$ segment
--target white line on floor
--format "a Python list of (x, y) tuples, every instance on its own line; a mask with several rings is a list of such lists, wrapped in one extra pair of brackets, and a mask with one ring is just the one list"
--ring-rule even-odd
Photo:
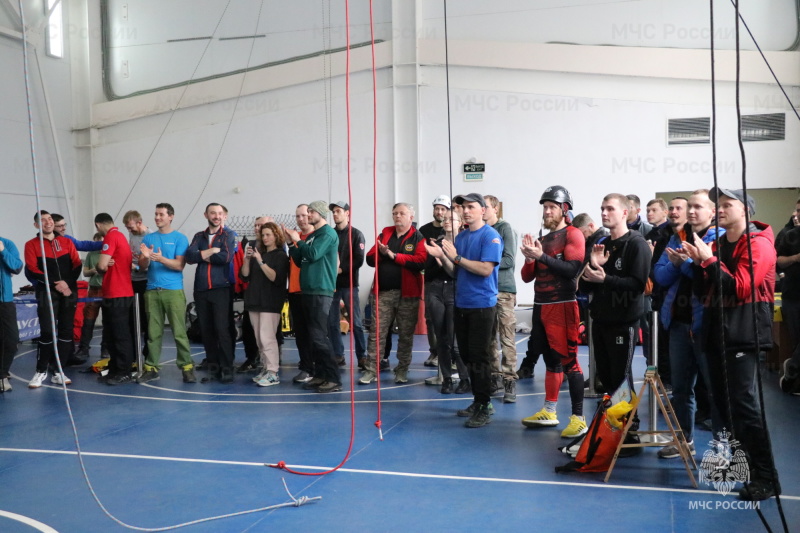
[[(679, 493), (719, 496), (718, 492), (710, 490), (686, 489), (653, 486), (647, 487), (618, 485), (602, 483), (584, 483), (502, 478), (492, 478), (472, 476), (462, 476), (420, 473), (341, 468), (337, 471), (349, 473), (432, 479), (505, 483), (552, 486), (566, 486), (590, 488)], [(267, 467), (267, 463), (255, 462), (232, 461), (153, 456), (91, 452), (85, 452), (81, 455), (96, 457), (162, 461), (205, 464), (240, 466)], [(76, 451), (31, 449), (0, 448), (0, 452), (52, 454), (61, 455), (77, 455)], [(308, 465), (285, 465), (294, 470), (302, 469), (317, 471), (326, 471), (332, 468)], [(782, 500), (800, 501), (800, 496), (781, 495)]]

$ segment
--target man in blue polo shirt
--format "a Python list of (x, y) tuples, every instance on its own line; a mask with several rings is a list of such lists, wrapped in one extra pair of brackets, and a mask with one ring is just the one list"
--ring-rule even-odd
[(155, 221), (158, 231), (144, 236), (140, 248), (139, 265), (141, 270), (147, 270), (147, 285), (144, 297), (148, 323), (148, 351), (143, 373), (137, 381), (143, 383), (159, 379), (160, 359), (165, 319), (169, 321), (173, 334), (177, 350), (177, 365), (182, 370), (184, 383), (196, 383), (185, 322), (186, 297), (183, 288), (183, 271), (185, 264), (185, 256), (189, 243), (185, 236), (171, 227), (174, 216), (174, 207), (168, 203), (158, 203), (155, 210)]
[(474, 400), (470, 406), (457, 412), (458, 416), (470, 418), (464, 425), (469, 428), (481, 427), (490, 422), (494, 409), (490, 402), (491, 394), (490, 386), (495, 357), (492, 339), (492, 329), (495, 322), (498, 287), (498, 274), (504, 246), (502, 238), (498, 232), (484, 222), (483, 217), (486, 207), (484, 197), (477, 193), (455, 196), (454, 202), (463, 207), (462, 217), (469, 229), (460, 231), (453, 244), (444, 239), (440, 248), (437, 244), (426, 245), (427, 252), (441, 261), (443, 268), (456, 276), (455, 309), (455, 331), (461, 356), (468, 369)]

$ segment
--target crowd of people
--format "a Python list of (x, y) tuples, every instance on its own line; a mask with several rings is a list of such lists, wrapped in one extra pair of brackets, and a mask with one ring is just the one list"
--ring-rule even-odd
[[(23, 271), (33, 284), (41, 328), (35, 373), (28, 386), (35, 389), (46, 383), (69, 385), (63, 368), (87, 361), (96, 318), (103, 311), (102, 353), (110, 358), (104, 382), (111, 386), (159, 380), (165, 323), (170, 323), (183, 382), (197, 383), (196, 369), (204, 371), (201, 381), (234, 382), (236, 374), (252, 373), (255, 384), (264, 388), (281, 383), (282, 314), (287, 301), (299, 356), (298, 372), (291, 382), (323, 394), (342, 390), (340, 367), (345, 365), (339, 311), (344, 307), (361, 374), (358, 385), (369, 385), (390, 369), (391, 332), (398, 333), (393, 381), (407, 384), (422, 298), (430, 353), (424, 364), (439, 369), (436, 376), (424, 380), (444, 394), (472, 394), (472, 404), (456, 412), (471, 429), (491, 423), (495, 393), (506, 403), (516, 402), (516, 380), (532, 378), (540, 355), (545, 365), (543, 408), (521, 422), (531, 428), (560, 426), (556, 407), (563, 380), (568, 386), (572, 413), (560, 436), (575, 439), (588, 431), (583, 411), (585, 378), (577, 356), (582, 315), (590, 315), (597, 388), (610, 392), (632, 384), (631, 363), (640, 334), (645, 357), (651, 364), (650, 333), (658, 327), (659, 373), (672, 392), (673, 407), (693, 454), (695, 421), (704, 422), (717, 433), (731, 428), (748, 455), (752, 478), (739, 495), (745, 499), (764, 499), (781, 492), (761, 417), (756, 375), (759, 353), (772, 347), (771, 332), (776, 273), (783, 284), (782, 312), (796, 347), (784, 365), (780, 383), (783, 392), (800, 395), (800, 205), (776, 240), (769, 225), (749, 220), (755, 213), (755, 201), (739, 189), (698, 189), (689, 196), (648, 201), (644, 221), (638, 196), (610, 193), (602, 200), (599, 225), (586, 213), (573, 215), (573, 196), (563, 186), (551, 186), (541, 194), (542, 232), (520, 237), (502, 216), (498, 197), (473, 193), (433, 199), (433, 220), (417, 229), (415, 206), (403, 201), (392, 206), (392, 224), (382, 229), (369, 250), (362, 232), (351, 226), (348, 203), (316, 201), (296, 207), (296, 228), (282, 227), (266, 216), (254, 220), (255, 240), (241, 239), (226, 225), (227, 208), (210, 202), (203, 213), (208, 226), (189, 239), (171, 227), (175, 212), (168, 202), (155, 205), (155, 232), (149, 230), (136, 210), (123, 217), (127, 239), (106, 212), (96, 215), (93, 241), (80, 241), (67, 234), (64, 218), (42, 210), (34, 215), (37, 236), (25, 243), (23, 259), (12, 241), (0, 238), (1, 391), (10, 391), (9, 370), (19, 341), (10, 277)], [(516, 259), (519, 252), (523, 259), (521, 281), (535, 284), (531, 331), (524, 359), (516, 366)], [(189, 352), (183, 273), (186, 264), (196, 265), (193, 295), (206, 358), (196, 367)], [(101, 304), (86, 303), (80, 342), (72, 340), (79, 275), (89, 278), (89, 297), (103, 298)], [(359, 272), (365, 263), (376, 271), (369, 293), (370, 327), (365, 333), (358, 288)], [(245, 313), (242, 328), (245, 362), (234, 365), (236, 329), (233, 325), (233, 298), (242, 295)], [(144, 365), (138, 378), (133, 372), (137, 330), (144, 336)], [(133, 300), (138, 297), (143, 311), (138, 329), (132, 319)], [(681, 456), (673, 445), (658, 452), (665, 459)], [(651, 309), (659, 311), (659, 323), (650, 323)], [(588, 306), (579, 305), (579, 293), (587, 296)], [(47, 300), (53, 303), (54, 329)], [(78, 251), (90, 252), (82, 262)]]

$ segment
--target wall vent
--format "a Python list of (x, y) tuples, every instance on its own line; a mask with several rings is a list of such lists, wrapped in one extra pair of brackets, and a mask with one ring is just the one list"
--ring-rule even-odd
[(757, 141), (785, 140), (785, 113), (776, 113), (770, 114), (746, 115), (742, 116), (742, 141)]
[(710, 142), (710, 117), (698, 117), (700, 118), (668, 119), (668, 145), (707, 144)]

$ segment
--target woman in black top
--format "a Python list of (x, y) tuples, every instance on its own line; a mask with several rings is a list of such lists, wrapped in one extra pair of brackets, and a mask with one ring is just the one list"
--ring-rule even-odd
[(261, 227), (260, 234), (255, 247), (249, 244), (245, 252), (245, 258), (240, 273), (241, 279), (249, 284), (244, 297), (244, 308), (249, 314), (256, 338), (263, 371), (253, 379), (256, 384), (264, 387), (279, 384), (279, 353), (276, 333), (280, 320), (280, 316), (287, 294), (287, 281), (289, 266), (289, 259), (283, 247), (284, 243), (283, 233), (274, 222), (268, 222)]

